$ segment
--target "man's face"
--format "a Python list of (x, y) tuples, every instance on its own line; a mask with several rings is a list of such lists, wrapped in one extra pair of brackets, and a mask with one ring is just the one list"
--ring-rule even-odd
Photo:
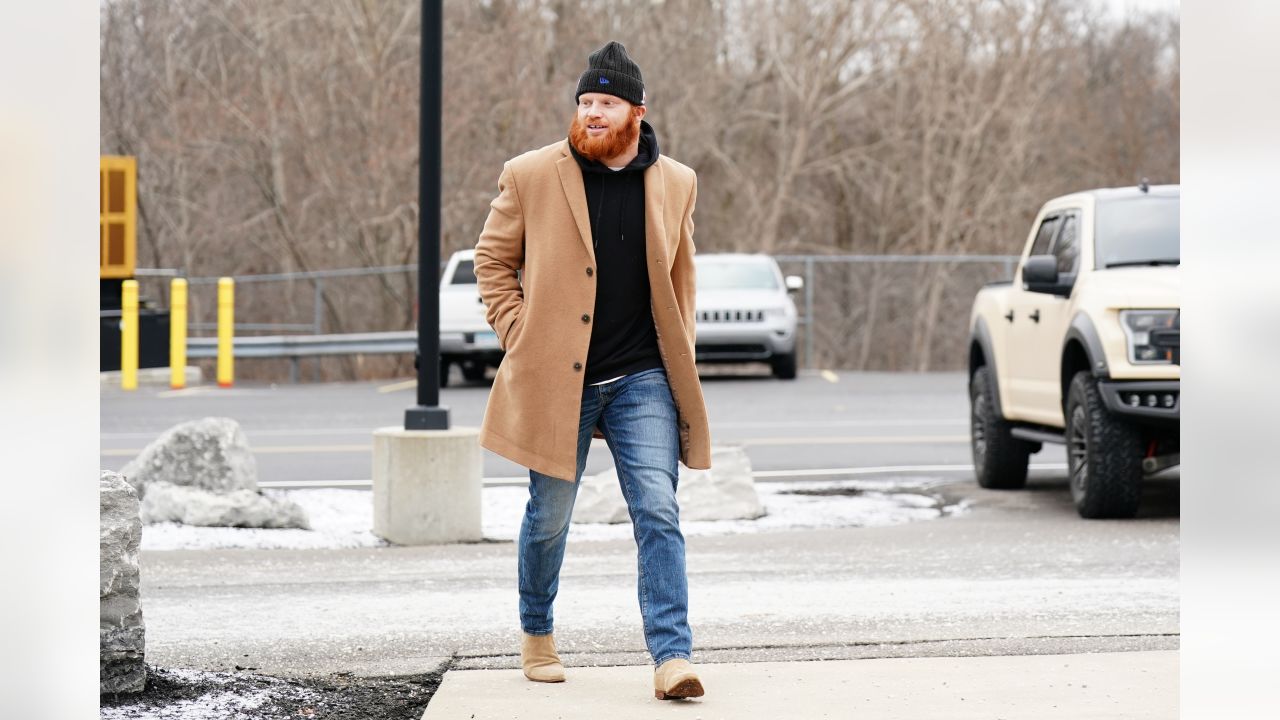
[(570, 130), (570, 139), (577, 151), (589, 159), (599, 161), (616, 157), (627, 151), (639, 135), (639, 124), (646, 111), (645, 106), (636, 106), (615, 96), (602, 93), (585, 93), (580, 96), (578, 106)]

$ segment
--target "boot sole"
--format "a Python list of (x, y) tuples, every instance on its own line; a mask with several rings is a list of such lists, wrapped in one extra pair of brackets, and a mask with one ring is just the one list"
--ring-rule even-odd
[(693, 678), (684, 680), (678, 683), (667, 692), (659, 690), (655, 690), (655, 697), (660, 700), (700, 697), (704, 695), (704, 690), (699, 679)]

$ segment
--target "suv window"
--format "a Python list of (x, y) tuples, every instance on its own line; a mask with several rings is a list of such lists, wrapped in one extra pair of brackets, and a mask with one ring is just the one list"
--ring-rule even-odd
[(774, 268), (770, 262), (730, 262), (702, 261), (697, 264), (696, 282), (699, 290), (761, 289), (766, 290), (777, 290), (779, 286)]
[(1074, 211), (1063, 216), (1061, 229), (1053, 248), (1053, 253), (1057, 258), (1057, 268), (1059, 273), (1066, 274), (1074, 273), (1077, 267), (1079, 255), (1079, 214)]
[(1054, 215), (1045, 218), (1042, 222), (1032, 246), (1030, 254), (1031, 256), (1048, 254), (1050, 250), (1050, 244), (1060, 221), (1060, 216)]

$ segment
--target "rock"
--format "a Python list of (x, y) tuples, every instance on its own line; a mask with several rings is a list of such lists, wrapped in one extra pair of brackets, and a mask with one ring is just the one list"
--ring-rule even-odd
[[(755, 489), (748, 458), (744, 450), (736, 445), (712, 448), (712, 470), (691, 470), (681, 465), (677, 494), (682, 521), (755, 519), (765, 514)], [(583, 477), (573, 512), (573, 523), (629, 523), (629, 514), (618, 483), (616, 467), (596, 475)]]
[(595, 475), (582, 475), (572, 514), (572, 523), (607, 523), (611, 524), (629, 522), (629, 515), (625, 500), (621, 492), (615, 467)]
[(194, 487), (187, 487), (164, 482), (151, 482), (141, 504), (141, 517), (145, 523), (176, 522), (189, 525), (252, 528), (294, 528), (309, 529), (309, 522), (304, 510), (294, 502), (270, 497), (251, 490), (240, 489), (225, 493), (217, 493)]
[(135, 489), (119, 474), (103, 470), (100, 476), (100, 693), (135, 693), (144, 690), (146, 675), (144, 663), (145, 633), (139, 595), (140, 575), (138, 554), (142, 530), (139, 515), (139, 502)]
[(192, 487), (217, 493), (239, 490), (257, 491), (256, 463), (246, 438), (236, 420), (210, 417), (180, 424), (164, 432), (120, 471), (144, 499), (150, 484), (159, 482)]
[(164, 432), (121, 471), (141, 497), (140, 517), (144, 523), (176, 522), (190, 525), (265, 528), (310, 528), (305, 511), (295, 503), (266, 496), (258, 492), (256, 463), (246, 438), (237, 422), (231, 419), (210, 417), (180, 424)]
[(712, 470), (692, 470), (682, 468), (677, 496), (680, 504), (682, 520), (753, 520), (764, 515), (765, 511), (756, 493), (749, 458), (741, 446), (720, 446), (712, 449)]

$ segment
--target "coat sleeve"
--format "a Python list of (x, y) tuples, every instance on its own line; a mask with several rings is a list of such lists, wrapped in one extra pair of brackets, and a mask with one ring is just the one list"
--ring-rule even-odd
[(671, 273), (677, 302), (691, 350), (696, 346), (696, 267), (693, 259), (696, 250), (693, 239), (694, 227), (693, 215), (697, 192), (697, 178), (695, 173), (690, 193), (683, 216), (679, 242)]
[(486, 320), (499, 337), (502, 348), (507, 349), (511, 330), (523, 310), (524, 296), (518, 275), (524, 264), (524, 216), (513, 174), (508, 163), (504, 165), (499, 181), (499, 195), (492, 201), (490, 211), (475, 247), (474, 271), (477, 279), (479, 295), (486, 307)]

